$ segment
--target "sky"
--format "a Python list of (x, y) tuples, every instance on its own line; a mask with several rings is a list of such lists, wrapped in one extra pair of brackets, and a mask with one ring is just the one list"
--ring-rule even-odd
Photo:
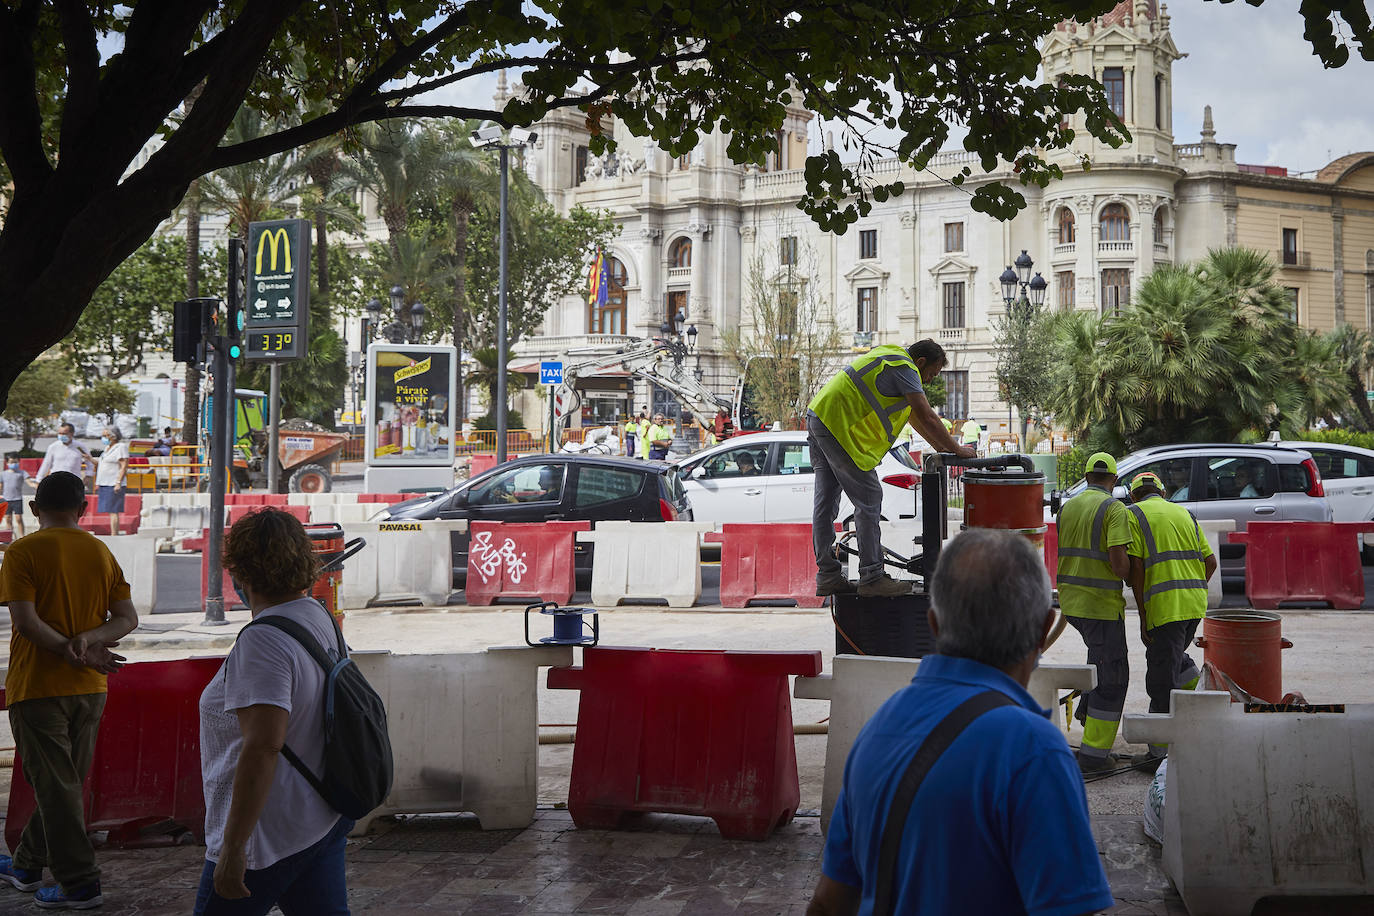
[[(1293, 173), (1318, 170), (1328, 162), (1350, 152), (1374, 150), (1374, 64), (1354, 55), (1344, 67), (1326, 71), (1302, 36), (1303, 26), (1296, 0), (1268, 0), (1258, 9), (1242, 1), (1222, 4), (1213, 0), (1177, 0), (1169, 5), (1171, 33), (1178, 48), (1187, 55), (1173, 65), (1175, 143), (1198, 143), (1204, 105), (1212, 105), (1218, 142), (1237, 143), (1237, 162), (1285, 166)], [(467, 81), (459, 87), (432, 94), (436, 101), (490, 107), (497, 80), (494, 74)], [(819, 145), (819, 133), (811, 139)]]

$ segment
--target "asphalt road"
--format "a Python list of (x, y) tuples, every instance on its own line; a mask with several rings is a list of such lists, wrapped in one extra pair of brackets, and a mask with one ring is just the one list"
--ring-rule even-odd
[[(160, 555), (157, 559), (158, 589), (158, 604), (153, 613), (170, 613), (202, 610), (200, 587), (200, 555)], [(706, 563), (702, 569), (703, 591), (699, 604), (704, 607), (719, 604), (720, 566), (714, 563)], [(1228, 576), (1223, 579), (1223, 607), (1246, 607), (1243, 576)], [(1366, 566), (1364, 570), (1366, 599), (1364, 605), (1366, 609), (1374, 608), (1374, 566)], [(573, 603), (588, 603), (591, 599), (588, 591), (579, 591), (573, 595)], [(454, 603), (462, 603), (460, 591), (453, 598)], [(585, 588), (590, 586), (584, 579), (578, 584)], [(1304, 607), (1295, 603), (1294, 607)]]

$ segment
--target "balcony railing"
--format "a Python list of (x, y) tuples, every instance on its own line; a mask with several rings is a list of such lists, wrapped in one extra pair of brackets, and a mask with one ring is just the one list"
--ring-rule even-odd
[(1167, 244), (1157, 242), (1153, 244), (1154, 255), (1156, 259), (1169, 259), (1169, 249)]
[(685, 267), (672, 267), (668, 269), (668, 279), (671, 281), (690, 280), (692, 272), (692, 268), (689, 266)]
[(1114, 257), (1128, 257), (1134, 255), (1134, 244), (1133, 240), (1126, 240), (1122, 241), (1098, 241), (1098, 250), (1099, 256), (1104, 255)]
[(967, 328), (942, 328), (937, 331), (936, 336), (937, 341), (944, 343), (961, 343), (967, 340)]
[(1289, 250), (1278, 250), (1276, 259), (1281, 267), (1291, 269), (1311, 269), (1310, 251), (1301, 250), (1297, 251)]
[(1064, 258), (1074, 256), (1076, 249), (1076, 243), (1070, 242), (1063, 244), (1056, 244), (1053, 249), (1053, 258)]

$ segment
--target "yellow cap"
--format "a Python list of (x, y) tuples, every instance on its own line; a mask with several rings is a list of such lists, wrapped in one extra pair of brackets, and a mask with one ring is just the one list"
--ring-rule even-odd
[(1158, 475), (1152, 472), (1144, 472), (1135, 476), (1131, 482), (1131, 490), (1134, 491), (1147, 484), (1151, 484), (1156, 488), (1162, 491), (1165, 489), (1162, 481)]
[(1107, 473), (1116, 474), (1118, 469), (1116, 460), (1106, 452), (1097, 452), (1089, 457), (1085, 465), (1085, 473)]

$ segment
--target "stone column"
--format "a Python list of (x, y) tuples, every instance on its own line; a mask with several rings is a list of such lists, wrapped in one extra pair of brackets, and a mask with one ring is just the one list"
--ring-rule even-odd
[(660, 229), (642, 223), (638, 233), (640, 270), (640, 301), (637, 316), (627, 315), (627, 325), (633, 324), (632, 328), (627, 326), (626, 333), (638, 333), (641, 337), (658, 334), (659, 321), (656, 317), (659, 313), (663, 287), (659, 270), (661, 255), (659, 243), (662, 233)]
[(708, 290), (708, 271), (712, 262), (707, 245), (711, 231), (710, 223), (694, 222), (685, 227), (688, 234), (692, 241), (692, 270), (687, 312), (688, 324), (696, 324), (700, 333), (713, 324), (710, 298)]
[(1335, 201), (1332, 208), (1333, 250), (1333, 273), (1334, 321), (1337, 326), (1345, 322), (1344, 245), (1344, 212), (1340, 201)]

